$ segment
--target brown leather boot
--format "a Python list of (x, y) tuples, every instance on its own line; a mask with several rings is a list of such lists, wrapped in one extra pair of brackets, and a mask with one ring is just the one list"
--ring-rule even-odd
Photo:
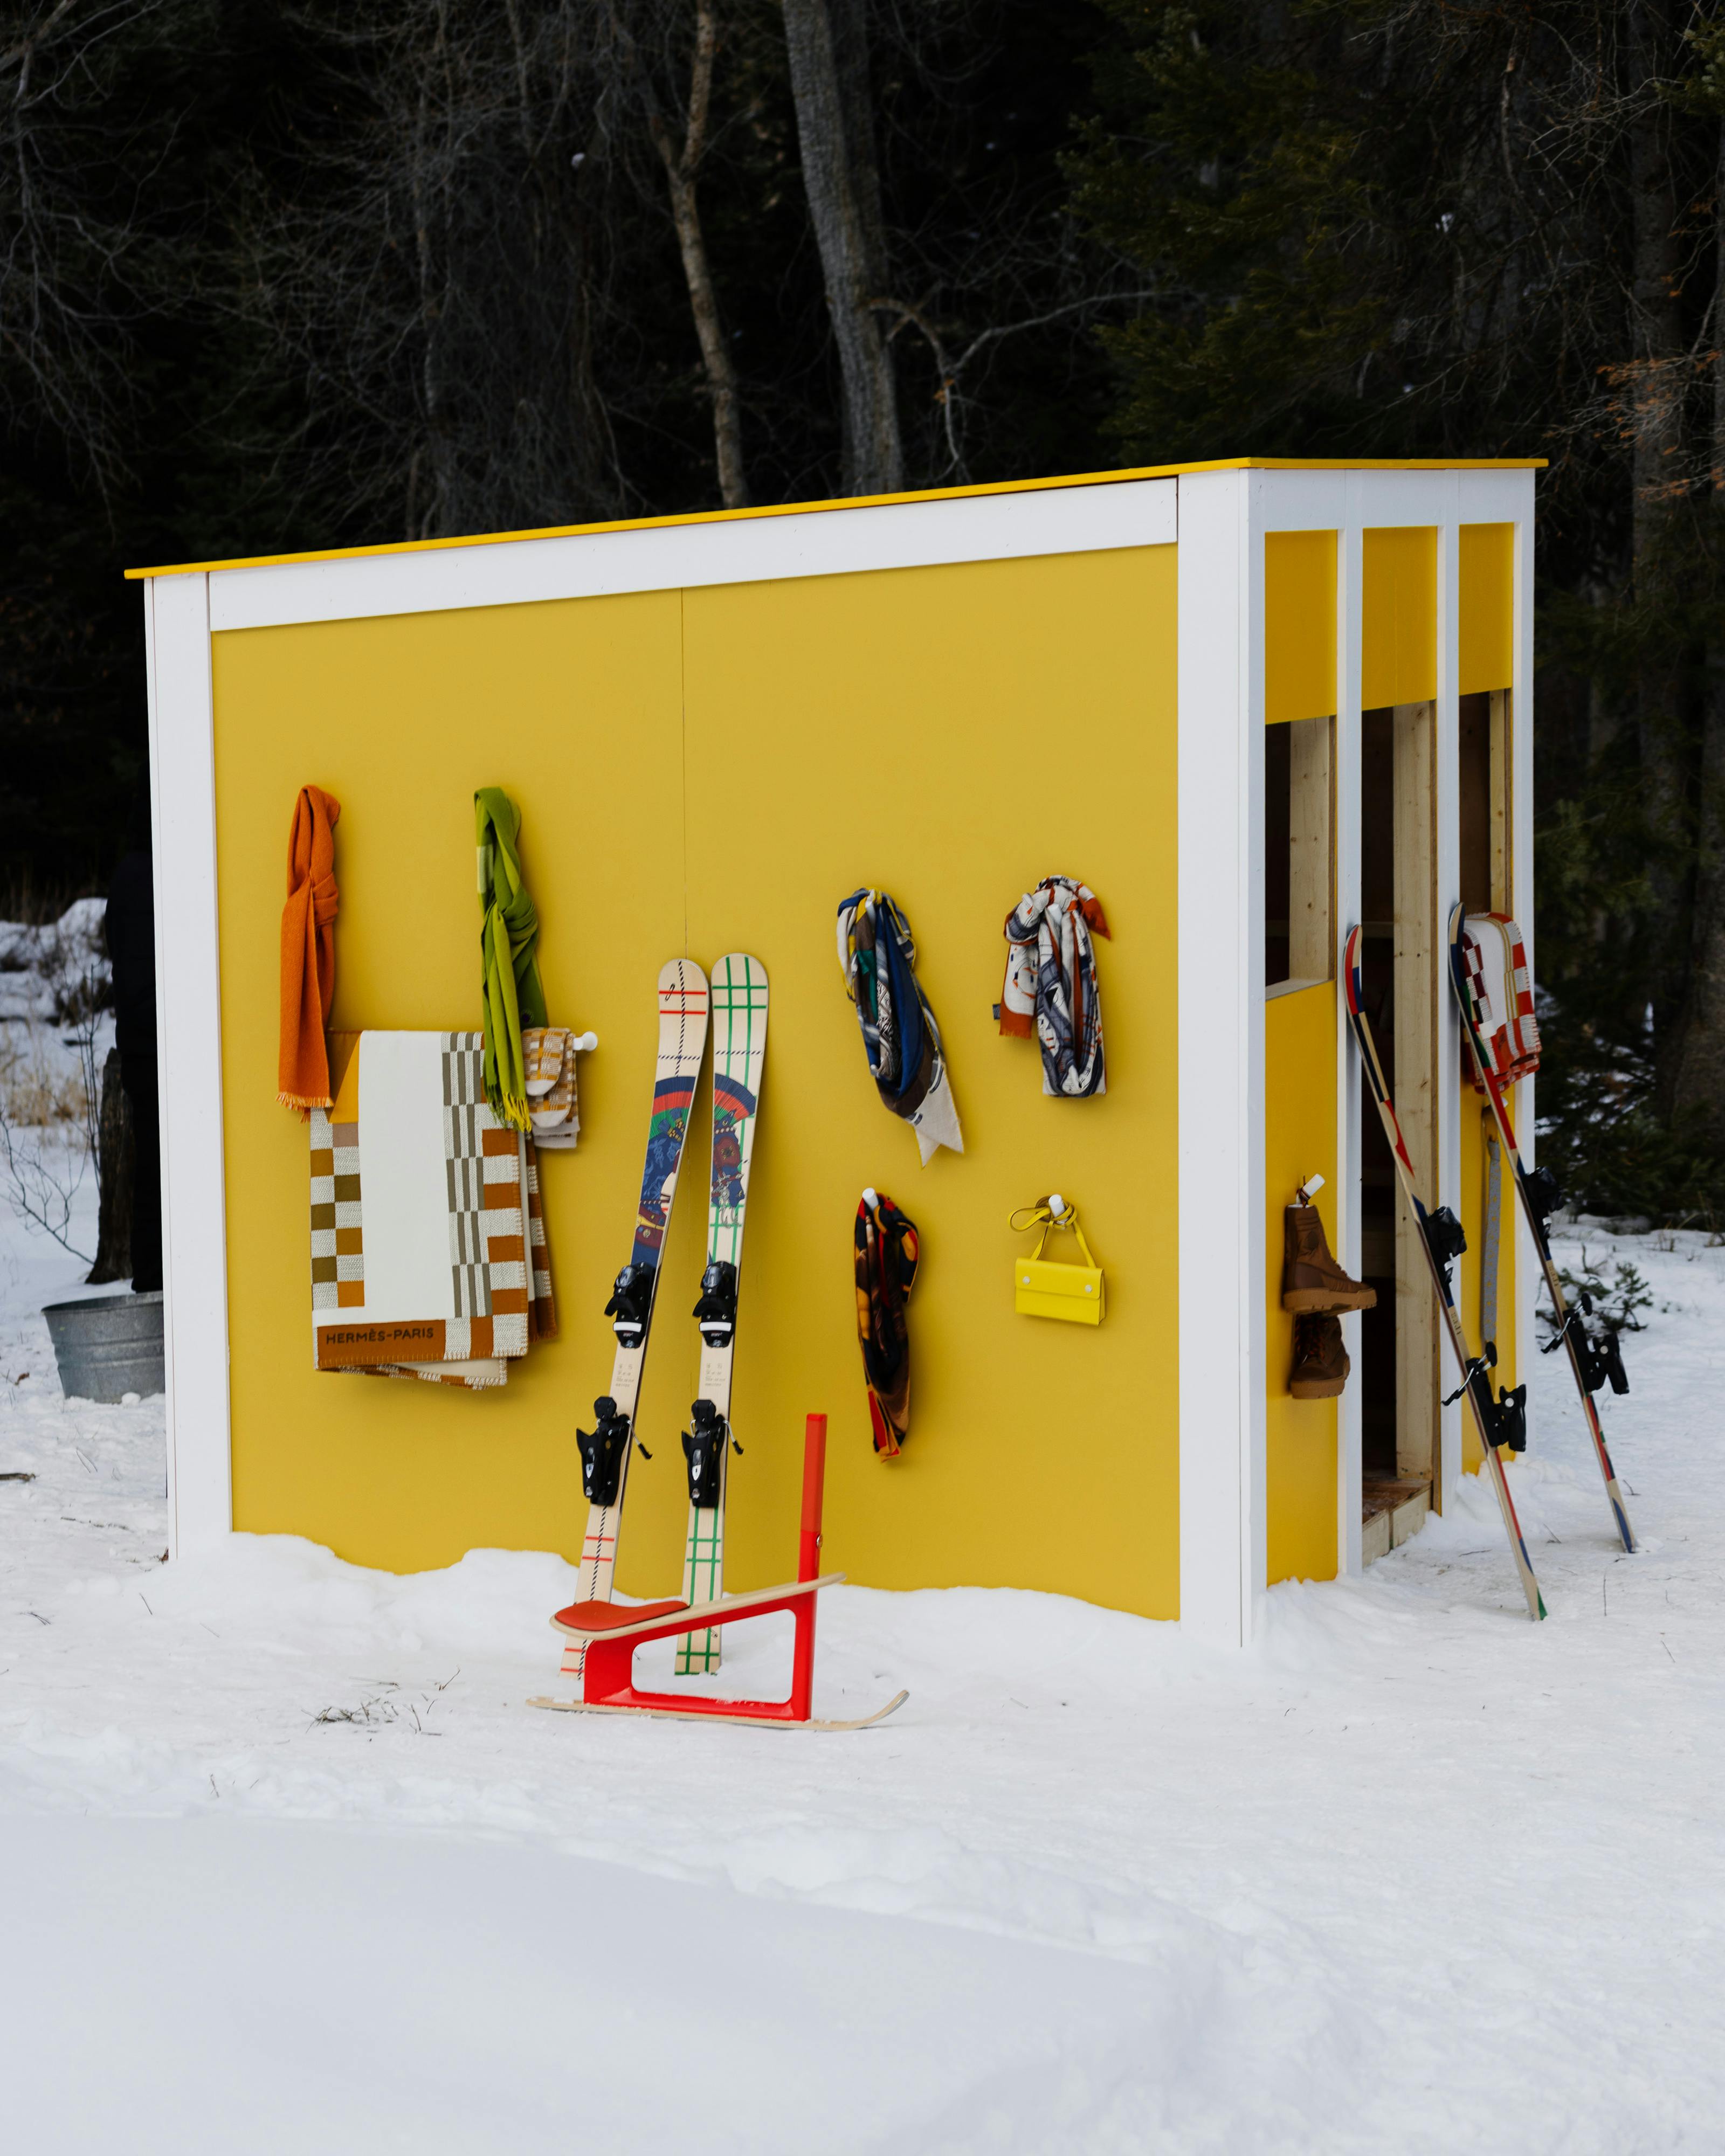
[(1294, 1361), (1288, 1387), (1293, 1397), (1304, 1399), (1335, 1397), (1343, 1391), (1351, 1365), (1343, 1342), (1339, 1320), (1331, 1314), (1304, 1314), (1296, 1320), (1294, 1339)]
[(1296, 1203), (1285, 1210), (1285, 1253), (1281, 1299), (1282, 1307), (1294, 1312), (1317, 1313), (1369, 1309), (1375, 1306), (1375, 1291), (1348, 1276), (1331, 1255), (1320, 1214), (1315, 1206)]

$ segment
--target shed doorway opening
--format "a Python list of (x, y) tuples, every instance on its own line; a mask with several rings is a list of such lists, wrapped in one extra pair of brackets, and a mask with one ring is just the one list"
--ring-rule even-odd
[[(1436, 1191), (1437, 924), (1435, 898), (1435, 709), (1430, 701), (1370, 709), (1363, 713), (1361, 789), (1362, 988), (1365, 1004), (1421, 1195)], [(1412, 1533), (1438, 1500), (1440, 1322), (1430, 1281), (1375, 1106), (1361, 1087), (1362, 1276), (1378, 1291), (1376, 1307), (1362, 1314), (1360, 1337), (1363, 1560), (1368, 1563)]]

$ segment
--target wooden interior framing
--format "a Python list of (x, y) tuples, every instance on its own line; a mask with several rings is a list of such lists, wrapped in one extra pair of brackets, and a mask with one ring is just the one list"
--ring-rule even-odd
[[(1423, 701), (1394, 706), (1394, 1091), (1397, 1111), (1418, 1189), (1429, 1194), (1437, 1189), (1437, 937), (1435, 886), (1435, 706)], [(1400, 1477), (1418, 1480), (1433, 1477), (1438, 1455), (1439, 1313), (1409, 1208), (1399, 1204), (1395, 1215), (1397, 1469)]]
[(1513, 824), (1512, 691), (1506, 688), (1490, 693), (1491, 850), (1491, 903), (1492, 911), (1511, 914), (1512, 890), (1511, 838)]
[(1332, 977), (1334, 941), (1331, 928), (1334, 850), (1332, 841), (1333, 719), (1315, 717), (1290, 723), (1290, 923), (1289, 973), (1296, 986), (1326, 980)]

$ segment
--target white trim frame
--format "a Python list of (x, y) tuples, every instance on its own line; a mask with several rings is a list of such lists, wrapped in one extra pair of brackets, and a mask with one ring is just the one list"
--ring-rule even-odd
[(170, 1553), (175, 1558), (207, 1548), (232, 1532), (232, 1505), (223, 1135), (211, 655), (208, 576), (194, 573), (151, 579), (145, 587), (153, 844)]
[[(1516, 513), (1491, 520), (1515, 523), (1512, 692), (1510, 700), (1511, 844), (1512, 916), (1522, 930), (1531, 982), (1538, 983), (1534, 883), (1533, 787), (1535, 550), (1532, 473), (1509, 493), (1517, 501)], [(1511, 1204), (1516, 1237), (1515, 1342), (1517, 1383), (1526, 1383), (1537, 1361), (1536, 1310), (1543, 1279), (1537, 1250), (1519, 1203)], [(1520, 1081), (1512, 1116), (1521, 1158), (1531, 1172), (1537, 1158), (1536, 1079), (1531, 1075)], [(1527, 1399), (1527, 1431), (1531, 1450), (1538, 1431), (1532, 1389)]]
[(1178, 755), (1178, 1385), (1181, 1628), (1220, 1645), (1248, 1642), (1266, 1571), (1265, 1358), (1262, 1279), (1264, 1146), (1261, 1112), (1263, 1046), (1261, 859), (1255, 839), (1261, 822), (1262, 752), (1251, 738), (1251, 713), (1262, 711), (1262, 577), (1252, 569), (1254, 470), (1183, 475), (1179, 485)]
[[(1363, 534), (1368, 528), (1430, 526), (1438, 531), (1435, 773), (1439, 839), (1433, 991), (1439, 1007), (1439, 1203), (1459, 1199), (1460, 1050), (1441, 935), (1459, 878), (1457, 796), (1459, 525), (1508, 522), (1516, 526), (1512, 869), (1516, 919), (1532, 928), (1532, 472), (1529, 471), (1277, 471), (1254, 470), (1180, 476), (1178, 852), (1179, 1319), (1181, 1624), (1217, 1645), (1249, 1644), (1267, 1579), (1262, 872), (1257, 842), (1262, 786), (1264, 537), (1268, 531), (1333, 530), (1338, 534), (1335, 814), (1337, 860), (1338, 1260), (1348, 1265), (1360, 1250), (1360, 1085), (1339, 990), (1341, 943), (1358, 915)], [(1358, 1386), (1342, 1395), (1337, 1463), (1337, 1572), (1361, 1569), (1361, 1423)], [(1452, 1493), (1461, 1463), (1459, 1407), (1444, 1412), (1435, 1472), (1442, 1494)], [(1519, 1373), (1532, 1350), (1534, 1266), (1526, 1242), (1517, 1276)], [(1520, 1116), (1531, 1130), (1531, 1085), (1524, 1081)], [(1347, 1319), (1351, 1352), (1358, 1353), (1358, 1319)]]
[(1176, 540), (1176, 480), (1108, 482), (1007, 495), (865, 506), (747, 521), (503, 542), (461, 547), (213, 571), (208, 575), (212, 631), (782, 579), (1171, 544)]
[(171, 1554), (201, 1550), (232, 1532), (231, 1435), (213, 747), (212, 635), (226, 630), (630, 593), (1173, 544), (1177, 538), (1178, 482), (1171, 478), (1058, 486), (1031, 492), (813, 511), (745, 522), (715, 521), (303, 562), (161, 574), (144, 580), (153, 809)]

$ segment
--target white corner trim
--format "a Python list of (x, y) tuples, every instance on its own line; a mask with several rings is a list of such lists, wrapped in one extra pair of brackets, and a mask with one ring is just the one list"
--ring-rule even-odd
[(223, 1142), (211, 659), (207, 576), (201, 572), (151, 579), (145, 587), (153, 841), (158, 1065), (160, 1093), (170, 1553), (176, 1558), (208, 1548), (232, 1532), (232, 1510)]
[[(1460, 898), (1459, 671), (1460, 648), (1460, 530), (1462, 491), (1452, 473), (1442, 491), (1443, 508), (1438, 523), (1435, 606), (1436, 695), (1434, 712), (1435, 911), (1432, 993), (1435, 1004), (1437, 1202), (1461, 1215), (1461, 1036), (1460, 1014), (1450, 981), (1448, 927), (1451, 909)], [(1455, 1502), (1462, 1469), (1462, 1404), (1450, 1394), (1454, 1377), (1443, 1363), (1444, 1345), (1439, 1341), (1440, 1382), (1436, 1456), (1434, 1461), (1435, 1509), (1444, 1512)], [(1471, 1250), (1457, 1261), (1454, 1276), (1457, 1312), (1465, 1312), (1480, 1257)]]
[(1169, 479), (1050, 488), (1021, 493), (829, 510), (754, 520), (518, 540), (408, 552), (218, 570), (208, 572), (210, 628), (224, 630), (864, 572), (1173, 544), (1177, 534), (1178, 481)]
[(1263, 961), (1250, 968), (1252, 829), (1253, 578), (1250, 567), (1251, 472), (1235, 471), (1181, 476), (1178, 616), (1178, 1317), (1180, 1623), (1183, 1630), (1220, 1645), (1246, 1645), (1262, 1580), (1264, 1376), (1261, 1281), (1252, 1275), (1250, 1252), (1262, 1242), (1262, 1132), (1251, 1145), (1255, 1028), (1261, 1066)]
[[(1510, 701), (1511, 867), (1512, 916), (1522, 928), (1531, 979), (1537, 983), (1538, 956), (1534, 901), (1533, 773), (1534, 706), (1534, 474), (1513, 475), (1522, 483), (1507, 497), (1502, 521), (1514, 522), (1512, 693)], [(1538, 1359), (1536, 1310), (1542, 1276), (1538, 1255), (1518, 1202), (1509, 1208), (1515, 1224), (1515, 1332), (1517, 1383), (1526, 1383)], [(1536, 1163), (1536, 1080), (1529, 1076), (1515, 1089), (1510, 1109), (1522, 1161), (1530, 1171)], [(1532, 1389), (1527, 1407), (1530, 1448), (1538, 1435)]]
[[(1337, 532), (1335, 783), (1335, 917), (1337, 1104), (1336, 1156), (1341, 1187), (1337, 1203), (1339, 1263), (1363, 1278), (1363, 1116), (1367, 1111), (1362, 1073), (1349, 1024), (1343, 960), (1346, 936), (1362, 916), (1363, 596), (1363, 529), (1357, 518), (1344, 516)], [(1337, 1576), (1358, 1575), (1363, 1570), (1363, 1378), (1343, 1389), (1337, 1418)], [(1361, 1317), (1353, 1313), (1342, 1320), (1345, 1337), (1356, 1368), (1363, 1371)]]

